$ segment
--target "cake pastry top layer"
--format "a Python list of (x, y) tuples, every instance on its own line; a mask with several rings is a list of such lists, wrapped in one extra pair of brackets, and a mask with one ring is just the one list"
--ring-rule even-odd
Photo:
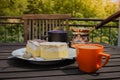
[(45, 40), (36, 39), (34, 40), (29, 40), (28, 39), (27, 44), (32, 43), (34, 45), (39, 46), (41, 44), (39, 43), (46, 42)]
[(45, 43), (40, 43), (41, 47), (42, 45), (47, 46), (55, 46), (57, 47), (62, 46), (67, 44), (64, 42), (43, 42)]

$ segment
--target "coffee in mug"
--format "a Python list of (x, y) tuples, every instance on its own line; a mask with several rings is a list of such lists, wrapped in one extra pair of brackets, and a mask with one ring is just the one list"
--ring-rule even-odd
[[(107, 63), (109, 59), (110, 55), (104, 52), (103, 53), (103, 49), (104, 49), (102, 45), (96, 44), (79, 44), (81, 45), (77, 45), (76, 48), (77, 49), (76, 52), (77, 54), (76, 59), (79, 69), (82, 71), (89, 73), (95, 72), (102, 67), (107, 64)], [(102, 57), (104, 56), (106, 58), (104, 62), (102, 62)]]

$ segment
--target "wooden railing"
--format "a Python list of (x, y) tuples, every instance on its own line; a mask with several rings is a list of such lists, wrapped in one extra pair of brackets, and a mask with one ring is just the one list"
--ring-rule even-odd
[[(12, 16), (0, 16), (0, 43), (14, 43), (12, 42), (16, 43), (20, 42), (20, 43), (24, 42), (24, 34), (23, 27), (24, 29), (22, 17), (18, 16), (10, 17)], [(90, 36), (90, 41), (92, 42), (96, 42), (105, 43), (113, 45), (117, 45), (118, 35), (118, 20), (116, 20), (111, 22), (110, 22), (97, 30), (95, 30), (91, 32), (89, 38)], [(105, 19), (90, 19), (74, 18), (72, 17), (69, 21), (70, 30), (73, 27), (83, 27), (90, 28), (90, 29), (100, 22), (104, 20)]]
[(23, 23), (21, 19), (21, 17), (15, 16), (16, 17), (6, 16), (0, 16), (0, 42), (2, 43), (6, 43), (11, 42), (9, 43), (14, 42), (23, 42), (23, 34), (24, 36), (23, 31)]

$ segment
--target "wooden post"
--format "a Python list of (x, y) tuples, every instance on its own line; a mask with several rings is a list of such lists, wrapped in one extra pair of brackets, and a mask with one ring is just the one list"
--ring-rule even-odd
[(118, 45), (120, 48), (120, 19), (119, 17), (118, 29), (119, 30), (118, 33)]
[(28, 39), (27, 38), (28, 33), (27, 20), (25, 18), (24, 23), (24, 42), (27, 42)]
[[(119, 20), (118, 27), (118, 31), (119, 29), (118, 34), (118, 45), (120, 48), (120, 16), (118, 19)], [(120, 0), (118, 0), (117, 5), (117, 10), (120, 10)]]

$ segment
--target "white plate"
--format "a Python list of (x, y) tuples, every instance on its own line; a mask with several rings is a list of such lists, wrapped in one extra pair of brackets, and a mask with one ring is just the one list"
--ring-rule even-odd
[(39, 57), (37, 58), (28, 58), (30, 59), (23, 58), (23, 54), (26, 52), (26, 48), (19, 48), (21, 49), (17, 49), (12, 52), (12, 56), (20, 59), (28, 61), (35, 64), (40, 64), (47, 65), (45, 64), (49, 65), (47, 64), (53, 64), (66, 60), (76, 60), (74, 59), (76, 56), (76, 50), (72, 48), (68, 48), (68, 58), (57, 59), (45, 60)]

